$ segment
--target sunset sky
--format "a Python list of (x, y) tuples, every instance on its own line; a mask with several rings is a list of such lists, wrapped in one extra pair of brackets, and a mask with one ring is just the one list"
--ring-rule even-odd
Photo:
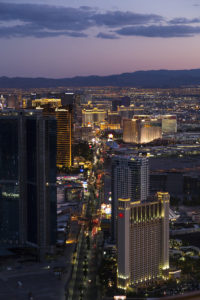
[(76, 0), (0, 0), (0, 76), (7, 76), (46, 77), (57, 78), (90, 75), (109, 75), (139, 70), (176, 69), (187, 69), (200, 68), (200, 0)]

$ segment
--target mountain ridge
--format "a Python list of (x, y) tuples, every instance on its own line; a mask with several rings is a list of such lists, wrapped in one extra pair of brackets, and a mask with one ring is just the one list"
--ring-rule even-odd
[(126, 87), (151, 88), (174, 88), (178, 87), (195, 85), (200, 85), (200, 69), (177, 70), (173, 70), (161, 69), (162, 70), (157, 70), (137, 71), (128, 73), (116, 74), (104, 76), (93, 75), (87, 76), (77, 76), (69, 78), (61, 78), (57, 79), (41, 77), (29, 78), (31, 77), (10, 77), (4, 76), (0, 77), (0, 88), (20, 88), (24, 89), (29, 88), (39, 88), (62, 87), (68, 87), (101, 86)]

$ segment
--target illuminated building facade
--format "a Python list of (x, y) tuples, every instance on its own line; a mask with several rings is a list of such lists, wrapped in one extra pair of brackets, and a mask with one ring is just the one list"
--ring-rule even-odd
[(121, 128), (120, 124), (110, 124), (106, 122), (104, 122), (100, 124), (100, 129), (103, 130), (120, 130)]
[(131, 119), (127, 119), (123, 120), (123, 141), (129, 143), (139, 143), (140, 139), (140, 121)]
[[(162, 133), (165, 134), (176, 133), (177, 131), (177, 119), (176, 115), (172, 115), (168, 114), (170, 115), (135, 115), (133, 116), (133, 120), (142, 120), (146, 122), (152, 123), (152, 125), (155, 124), (156, 120), (159, 124), (159, 126), (162, 126)], [(160, 123), (161, 121), (161, 125)]]
[(32, 107), (35, 108), (41, 108), (48, 105), (52, 108), (57, 108), (62, 106), (61, 101), (61, 99), (49, 98), (42, 98), (38, 99), (32, 100)]
[(118, 271), (117, 273), (118, 287), (126, 290), (129, 286), (134, 287), (141, 285), (145, 285), (167, 277), (167, 272), (169, 268), (169, 203), (170, 197), (168, 193), (158, 192), (156, 199), (150, 202), (144, 202), (138, 201), (132, 203), (130, 198), (119, 198), (118, 201), (117, 232), (117, 259)]
[(72, 164), (72, 149), (73, 129), (73, 118), (72, 111), (69, 106), (64, 108), (59, 108), (55, 110), (57, 123), (57, 166), (60, 167), (70, 167)]
[(116, 233), (117, 215), (118, 199), (123, 197), (124, 198), (130, 198), (131, 202), (140, 201), (145, 201), (149, 194), (149, 163), (148, 158), (144, 157), (130, 156), (115, 156), (112, 161), (112, 177), (111, 181), (112, 199), (112, 236), (113, 240), (116, 240)]
[(3, 109), (5, 106), (6, 100), (2, 94), (0, 97), (0, 109)]
[(106, 120), (107, 116), (107, 111), (103, 109), (94, 108), (92, 109), (83, 109), (82, 112), (82, 126), (89, 126), (100, 125), (100, 123)]
[(27, 104), (28, 100), (25, 98), (23, 98), (22, 101), (22, 108), (25, 109), (27, 108)]
[(44, 117), (42, 113), (31, 110), (15, 111), (4, 110), (0, 115), (0, 245), (9, 245), (9, 247), (23, 246), (28, 246), (37, 248), (41, 258), (56, 242), (56, 121), (54, 117)]
[(154, 140), (162, 138), (162, 124), (160, 119), (125, 119), (123, 122), (123, 141), (127, 143), (135, 143), (137, 144), (148, 143)]
[(66, 104), (68, 100), (68, 102), (73, 100), (73, 94), (64, 94), (63, 99), (59, 98), (58, 99), (50, 98), (45, 98), (37, 99), (32, 101), (32, 106), (39, 109), (39, 108), (43, 109), (43, 114), (46, 116), (51, 115), (56, 117), (57, 125), (57, 167), (71, 167), (72, 163), (72, 152), (73, 130), (73, 104)]

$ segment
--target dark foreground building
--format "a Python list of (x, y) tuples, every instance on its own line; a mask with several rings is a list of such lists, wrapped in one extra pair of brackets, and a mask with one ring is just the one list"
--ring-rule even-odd
[(0, 246), (8, 248), (15, 247), (35, 247), (41, 259), (45, 253), (51, 251), (56, 242), (56, 119), (53, 117), (44, 117), (42, 113), (30, 110), (17, 111), (11, 110), (5, 110), (0, 113)]

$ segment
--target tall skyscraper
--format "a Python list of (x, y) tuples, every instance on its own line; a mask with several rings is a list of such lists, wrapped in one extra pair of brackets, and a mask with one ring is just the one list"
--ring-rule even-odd
[(140, 201), (144, 201), (147, 199), (149, 192), (149, 167), (148, 158), (144, 157), (132, 156), (117, 156), (113, 158), (112, 165), (112, 185), (111, 190), (112, 188), (112, 237), (115, 241), (116, 237), (117, 211), (118, 203), (118, 198), (130, 198), (130, 202)]
[[(72, 155), (73, 133), (73, 104), (66, 104), (68, 97), (65, 100), (65, 101), (59, 98), (46, 98), (36, 99), (32, 101), (32, 106), (39, 109), (39, 108), (43, 109), (43, 116), (47, 116), (51, 115), (56, 117), (57, 125), (57, 167), (61, 168), (64, 167), (71, 167), (72, 163)], [(71, 99), (71, 97), (68, 98)]]
[(73, 115), (72, 110), (70, 106), (62, 108), (57, 108), (55, 111), (57, 123), (57, 166), (60, 167), (71, 167), (72, 163), (72, 151), (73, 131)]
[(10, 247), (15, 246), (32, 246), (38, 249), (40, 257), (56, 243), (56, 118), (43, 116), (42, 112), (30, 110), (16, 111), (8, 111), (4, 110), (0, 115), (0, 244)]
[(125, 290), (130, 286), (135, 287), (153, 282), (167, 277), (167, 271), (169, 267), (169, 194), (167, 193), (158, 192), (155, 200), (142, 202), (131, 202), (131, 198), (118, 198), (117, 231), (117, 263), (118, 269), (117, 273), (118, 287)]
[(80, 109), (77, 95), (71, 92), (60, 93), (60, 95), (62, 106), (62, 107), (56, 109), (57, 129), (57, 166), (60, 167), (66, 167), (68, 168), (72, 166), (73, 161), (73, 157), (72, 148), (74, 137), (74, 121), (75, 119), (76, 121), (78, 112), (77, 109)]
[(17, 245), (19, 242), (19, 215), (20, 213), (19, 208), (21, 203), (19, 198), (20, 194), (19, 185), (19, 163), (18, 159), (19, 153), (18, 142), (19, 144), (18, 129), (18, 124), (17, 113), (10, 112), (6, 113), (1, 112), (0, 115), (0, 244), (12, 244)]

